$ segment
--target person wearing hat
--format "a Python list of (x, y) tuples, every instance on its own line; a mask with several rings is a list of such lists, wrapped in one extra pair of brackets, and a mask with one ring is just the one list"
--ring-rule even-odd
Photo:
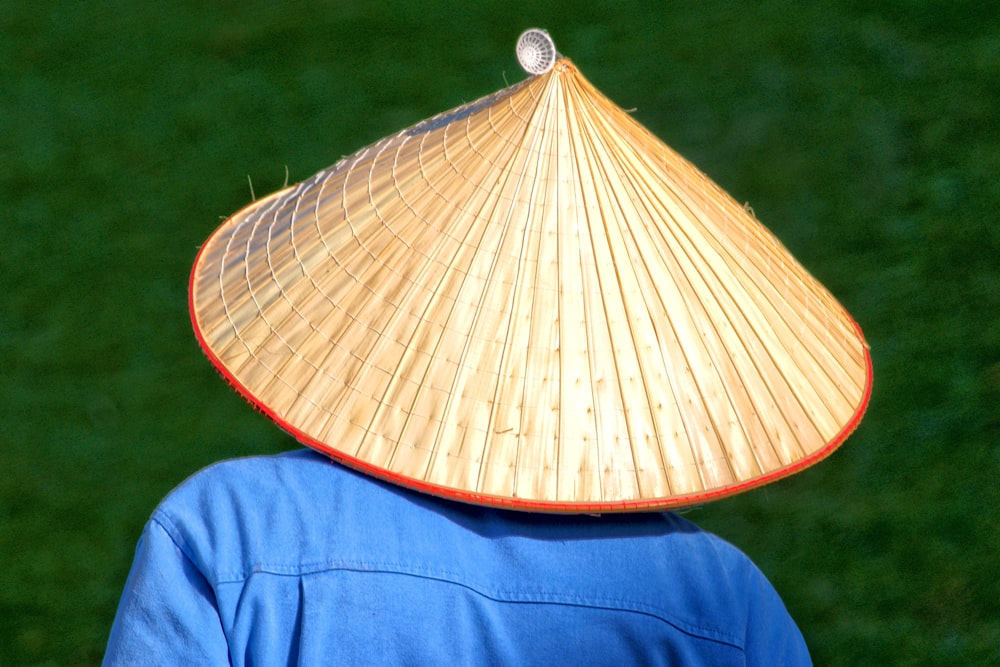
[(857, 427), (871, 394), (871, 359), (860, 330), (840, 305), (750, 213), (596, 90), (539, 30), (519, 39), (518, 55), (531, 78), (380, 140), (303, 182), (256, 201), (224, 222), (202, 247), (191, 275), (191, 316), (201, 347), (230, 384), (309, 449), (217, 463), (188, 479), (160, 504), (143, 531), (109, 639), (105, 664), (810, 664), (804, 639), (767, 578), (739, 550), (668, 510), (716, 500), (790, 475), (828, 456)]

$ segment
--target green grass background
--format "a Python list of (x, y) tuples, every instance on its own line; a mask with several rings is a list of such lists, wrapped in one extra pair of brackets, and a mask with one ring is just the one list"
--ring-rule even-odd
[(850, 310), (868, 335), (875, 366), (875, 392), (862, 428), (831, 459), (794, 478), (691, 512), (691, 518), (743, 548), (776, 584), (821, 665), (904, 664), (972, 665), (1000, 662), (1000, 419), (1000, 19), (991, 3), (948, 0), (861, 2), (770, 0), (758, 3), (601, 1), (540, 3), (347, 1), (51, 2), (0, 5), (0, 664), (85, 664), (99, 661), (140, 528), (159, 499), (189, 474), (216, 459), (288, 449), (296, 445), (236, 396), (202, 356), (187, 323), (186, 278), (197, 248), (222, 218), (250, 201), (248, 175), (258, 196), (305, 177), (387, 133), (523, 78), (513, 54), (513, 42), (524, 27), (544, 26), (593, 83), (744, 202)]

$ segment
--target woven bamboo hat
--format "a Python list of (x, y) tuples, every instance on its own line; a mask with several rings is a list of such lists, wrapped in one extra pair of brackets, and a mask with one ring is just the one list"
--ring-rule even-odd
[(527, 31), (517, 44), (521, 62), (533, 77), (387, 137), (298, 184), (256, 201), (222, 223), (200, 250), (190, 280), (190, 305), (195, 331), (209, 358), (237, 390), (303, 443), (369, 474), (430, 493), (476, 503), (540, 511), (595, 512), (660, 509), (700, 503), (749, 489), (801, 470), (830, 454), (857, 427), (869, 398), (872, 376), (870, 355), (859, 328), (841, 306), (747, 210), (593, 87), (542, 31)]

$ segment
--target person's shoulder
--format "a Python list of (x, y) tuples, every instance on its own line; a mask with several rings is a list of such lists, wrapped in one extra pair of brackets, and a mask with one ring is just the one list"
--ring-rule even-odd
[(730, 569), (734, 567), (740, 568), (747, 567), (756, 569), (756, 567), (747, 555), (735, 545), (723, 538), (693, 523), (685, 517), (671, 513), (670, 515), (675, 523), (674, 534), (684, 536), (687, 543), (685, 548), (694, 548), (703, 553), (705, 557), (717, 561), (719, 567)]
[(247, 552), (247, 544), (280, 545), (310, 526), (322, 526), (313, 519), (323, 503), (325, 490), (351, 482), (352, 473), (335, 464), (328, 457), (303, 449), (270, 456), (257, 456), (220, 461), (198, 471), (185, 480), (165, 497), (152, 514), (151, 523), (159, 525), (192, 561), (236, 573), (245, 568), (248, 557), (276, 557), (273, 553)]
[(691, 596), (691, 607), (695, 609), (712, 609), (715, 615), (721, 617), (731, 616), (734, 626), (738, 625), (746, 611), (745, 606), (739, 603), (757, 595), (761, 588), (769, 586), (763, 573), (747, 555), (735, 545), (675, 514), (665, 514), (665, 520), (670, 526), (669, 530), (646, 543), (637, 542), (635, 548), (645, 552), (641, 559), (650, 568), (648, 580), (668, 582)]
[(329, 466), (329, 459), (307, 450), (297, 450), (274, 455), (245, 457), (218, 461), (193, 473), (170, 492), (160, 504), (157, 511), (162, 512), (178, 511), (191, 504), (200, 504), (210, 499), (225, 499), (229, 502), (237, 501), (245, 496), (252, 498), (273, 493), (276, 488), (298, 480), (306, 482), (321, 474), (322, 469)]
[[(703, 557), (699, 562), (707, 562), (721, 568), (741, 567), (746, 565), (753, 566), (749, 558), (736, 546), (715, 534), (704, 529), (689, 519), (690, 514), (681, 514), (674, 512), (667, 512), (662, 514), (650, 515), (633, 515), (650, 521), (654, 518), (663, 527), (657, 531), (660, 540), (669, 543), (669, 551), (678, 550), (688, 554), (698, 554)], [(622, 521), (628, 521), (634, 524), (636, 519), (624, 514), (616, 518)], [(666, 545), (653, 543), (653, 549), (662, 549)]]
[(227, 484), (234, 480), (258, 479), (262, 480), (272, 478), (277, 471), (284, 471), (292, 473), (299, 471), (303, 472), (318, 467), (324, 467), (330, 463), (330, 459), (312, 450), (302, 448), (271, 455), (250, 456), (217, 461), (193, 473), (177, 487), (175, 491), (182, 491), (190, 487), (197, 487), (222, 483)]
[[(717, 572), (724, 572), (734, 575), (735, 580), (745, 583), (747, 579), (753, 579), (764, 576), (755, 563), (737, 546), (716, 534), (695, 526), (696, 531), (688, 533), (697, 544), (697, 550), (702, 556), (703, 562), (710, 563)], [(680, 519), (688, 523), (685, 519)]]

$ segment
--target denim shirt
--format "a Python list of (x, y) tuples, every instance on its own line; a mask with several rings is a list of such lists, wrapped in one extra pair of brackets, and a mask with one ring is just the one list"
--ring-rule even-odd
[(309, 450), (220, 462), (192, 476), (161, 502), (143, 531), (113, 626), (105, 658), (105, 665), (159, 664), (308, 665), (318, 664), (521, 665), (794, 665), (811, 664), (803, 638), (770, 583), (741, 551), (672, 513), (553, 516), (471, 506), (410, 491), (364, 476)]

